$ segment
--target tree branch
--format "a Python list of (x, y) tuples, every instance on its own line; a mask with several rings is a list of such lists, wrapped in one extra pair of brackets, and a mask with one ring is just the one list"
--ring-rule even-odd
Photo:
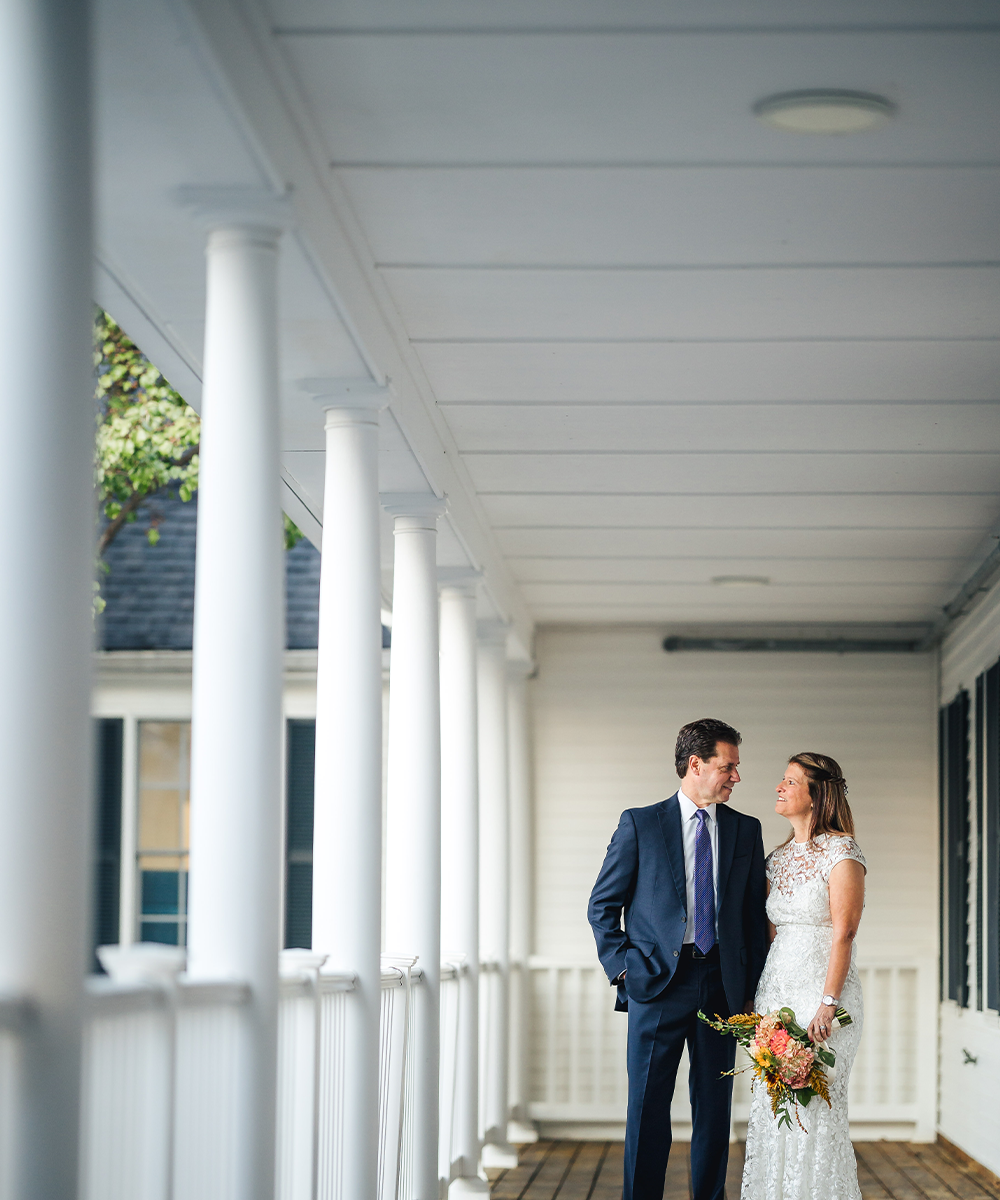
[[(98, 557), (102, 557), (130, 516), (143, 501), (160, 490), (160, 486), (156, 485), (144, 492), (135, 490), (124, 503), (117, 516), (110, 521), (103, 531), (99, 539), (97, 549)], [(175, 466), (187, 466), (200, 449), (200, 441), (186, 449), (174, 463)]]
[(98, 542), (97, 551), (98, 557), (102, 557), (129, 517), (146, 498), (154, 494), (160, 488), (154, 487), (145, 492), (134, 491), (124, 503), (116, 517), (111, 520), (102, 532)]

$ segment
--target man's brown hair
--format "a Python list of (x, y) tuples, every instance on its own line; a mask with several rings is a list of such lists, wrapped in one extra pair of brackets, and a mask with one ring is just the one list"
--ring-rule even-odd
[(703, 718), (687, 724), (678, 733), (675, 749), (675, 766), (678, 777), (683, 779), (687, 773), (690, 757), (694, 755), (705, 761), (715, 756), (717, 742), (738, 746), (741, 742), (741, 735), (735, 728), (720, 720), (709, 718)]

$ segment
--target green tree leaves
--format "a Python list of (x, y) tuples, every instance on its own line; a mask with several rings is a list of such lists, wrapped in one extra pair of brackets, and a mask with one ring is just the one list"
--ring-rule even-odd
[[(200, 426), (198, 414), (176, 393), (159, 371), (106, 313), (98, 309), (94, 327), (94, 364), (97, 376), (96, 396), (98, 401), (95, 465), (95, 483), (98, 501), (109, 521), (98, 541), (98, 556), (102, 555), (124, 524), (134, 522), (141, 502), (161, 489), (175, 485), (182, 501), (188, 501), (198, 486)], [(158, 521), (152, 520), (146, 535), (153, 546), (159, 540)]]
[[(94, 611), (99, 614), (106, 606), (100, 594), (99, 576), (109, 570), (101, 558), (124, 525), (136, 521), (141, 503), (163, 489), (173, 489), (184, 503), (190, 501), (199, 484), (200, 418), (108, 314), (97, 309), (94, 327), (94, 360), (97, 402), (95, 460), (95, 485), (98, 508), (108, 520), (97, 541), (98, 571), (94, 586)], [(285, 549), (292, 549), (304, 536), (289, 517), (284, 516), (283, 537)], [(147, 540), (153, 547), (160, 541), (160, 518), (154, 514), (148, 518)]]

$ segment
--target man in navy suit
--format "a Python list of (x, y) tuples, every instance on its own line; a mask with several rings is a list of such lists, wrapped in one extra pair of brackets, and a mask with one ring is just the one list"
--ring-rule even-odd
[(723, 1200), (728, 1153), (733, 1080), (722, 1074), (734, 1067), (736, 1042), (698, 1021), (698, 1009), (710, 1015), (751, 1011), (767, 950), (764, 857), (760, 821), (725, 807), (738, 777), (740, 733), (720, 720), (704, 719), (687, 724), (678, 734), (674, 758), (681, 789), (664, 802), (623, 812), (590, 898), (588, 916), (595, 935), (599, 958), (617, 994), (616, 1010), (628, 1012), (628, 1107), (625, 1146), (623, 1200), (661, 1200), (671, 1142), (670, 1107), (680, 1055), (686, 1042), (690, 1061), (689, 1088), (692, 1111), (691, 1174), (693, 1200)]

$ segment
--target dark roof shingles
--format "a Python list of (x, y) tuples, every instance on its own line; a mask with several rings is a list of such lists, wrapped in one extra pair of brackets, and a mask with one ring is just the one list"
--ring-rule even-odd
[[(185, 504), (174, 495), (155, 495), (141, 507), (137, 521), (122, 528), (105, 555), (110, 572), (101, 576), (101, 591), (107, 606), (98, 621), (98, 644), (102, 650), (191, 650), (192, 642), (197, 496)], [(320, 554), (305, 538), (286, 554), (286, 648), (291, 649), (315, 649), (317, 645)], [(149, 545), (146, 534), (151, 517), (159, 520), (160, 541), (154, 546)]]

